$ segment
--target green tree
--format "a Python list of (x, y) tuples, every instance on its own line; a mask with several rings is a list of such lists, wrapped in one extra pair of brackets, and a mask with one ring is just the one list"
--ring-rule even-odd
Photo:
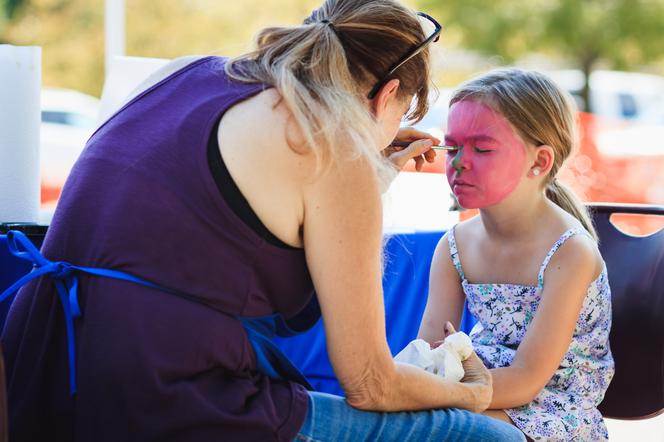
[(664, 57), (664, 47), (661, 43), (661, 35), (664, 30), (664, 0), (530, 0), (526, 2), (519, 0), (445, 0), (419, 0), (419, 6), (441, 18), (453, 35), (458, 35), (460, 43), (466, 47), (488, 55), (498, 56), (509, 63), (531, 51), (544, 52), (569, 59), (585, 74), (585, 83), (582, 93), (583, 102), (590, 104), (588, 76), (600, 60), (615, 69), (630, 69)]
[[(321, 0), (244, 0), (240, 2), (209, 0), (126, 0), (126, 55), (171, 58), (191, 54), (212, 54), (237, 55), (250, 48), (252, 36), (262, 27), (281, 24), (290, 25), (299, 23)], [(104, 0), (0, 0), (0, 40), (17, 45), (37, 45), (42, 47), (43, 86), (72, 88), (97, 96), (101, 94), (104, 78)], [(3, 31), (1, 20), (4, 2), (24, 2)]]
[(12, 18), (20, 6), (27, 2), (24, 0), (2, 0), (0, 2), (2, 13), (8, 18)]
[(3, 43), (5, 40), (4, 33), (8, 22), (13, 18), (14, 18), (17, 11), (22, 5), (26, 3), (26, 0), (0, 0), (0, 43)]

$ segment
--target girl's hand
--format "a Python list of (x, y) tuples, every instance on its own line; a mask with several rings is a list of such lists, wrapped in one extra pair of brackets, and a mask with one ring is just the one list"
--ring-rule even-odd
[(405, 148), (393, 146), (389, 146), (383, 150), (383, 154), (393, 163), (398, 170), (401, 170), (406, 164), (411, 159), (415, 160), (417, 172), (421, 170), (425, 161), (431, 163), (433, 162), (436, 156), (436, 152), (430, 147), (435, 144), (440, 144), (440, 140), (425, 132), (420, 131), (410, 127), (400, 128), (397, 134), (396, 140), (401, 141), (409, 141), (413, 142), (409, 146)]

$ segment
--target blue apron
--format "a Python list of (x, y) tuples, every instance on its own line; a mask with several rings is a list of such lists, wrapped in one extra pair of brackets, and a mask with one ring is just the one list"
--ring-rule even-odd
[[(128, 281), (159, 290), (169, 294), (219, 310), (203, 300), (192, 295), (169, 289), (127, 273), (114, 270), (76, 266), (62, 261), (54, 262), (47, 260), (24, 234), (18, 231), (8, 231), (7, 236), (7, 244), (10, 251), (14, 256), (31, 262), (35, 265), (32, 271), (18, 280), (0, 295), (0, 302), (4, 301), (31, 280), (48, 274), (54, 281), (65, 317), (68, 353), (70, 394), (76, 394), (76, 381), (74, 319), (81, 316), (77, 293), (78, 285), (77, 273), (82, 273)], [(275, 336), (286, 337), (293, 336), (306, 330), (315, 324), (320, 317), (320, 310), (315, 294), (308, 305), (292, 319), (286, 320), (278, 313), (260, 317), (236, 317), (242, 323), (255, 353), (258, 371), (275, 380), (285, 380), (297, 382), (303, 385), (309, 390), (314, 390), (304, 376), (272, 341)]]

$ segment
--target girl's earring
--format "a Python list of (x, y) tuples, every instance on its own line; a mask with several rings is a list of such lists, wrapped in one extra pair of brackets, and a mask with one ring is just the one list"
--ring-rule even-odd
[(532, 172), (534, 176), (538, 176), (540, 174), (540, 170), (538, 168), (534, 168)]

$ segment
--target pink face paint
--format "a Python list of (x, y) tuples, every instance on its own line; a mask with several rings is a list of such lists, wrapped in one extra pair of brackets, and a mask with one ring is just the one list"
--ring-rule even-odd
[(506, 119), (484, 104), (470, 100), (456, 102), (450, 109), (448, 120), (448, 132), (445, 138), (445, 144), (459, 147), (458, 151), (449, 151), (446, 160), (446, 175), (451, 188), (463, 208), (485, 208), (499, 203), (515, 190), (521, 179), (525, 175), (526, 145)]

